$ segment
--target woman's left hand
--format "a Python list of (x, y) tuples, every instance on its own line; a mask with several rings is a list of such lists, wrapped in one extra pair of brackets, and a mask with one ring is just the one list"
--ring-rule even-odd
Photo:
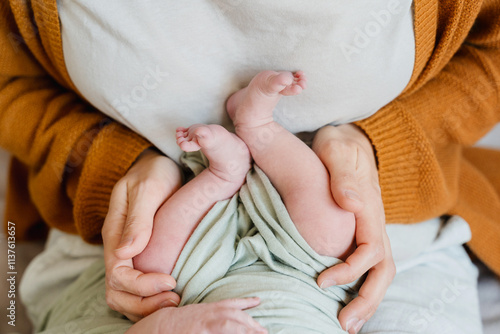
[(337, 126), (327, 126), (319, 130), (313, 141), (313, 149), (329, 171), (331, 179), (331, 186), (333, 197), (340, 207), (354, 213), (356, 221), (356, 250), (347, 258), (345, 262), (334, 266), (322, 272), (317, 279), (318, 285), (324, 288), (334, 285), (341, 285), (349, 283), (359, 278), (368, 271), (366, 279), (360, 289), (357, 297), (340, 311), (339, 320), (343, 328), (350, 333), (357, 333), (363, 325), (374, 313), (384, 296), (395, 275), (395, 267), (387, 234), (385, 228), (385, 217), (374, 152), (371, 143), (364, 133), (356, 126), (352, 124)]
[(145, 150), (122, 179), (117, 183), (112, 191), (109, 208), (102, 231), (106, 272), (106, 300), (110, 308), (123, 314), (132, 321), (137, 321), (163, 307), (179, 305), (180, 297), (172, 290), (177, 282), (169, 275), (158, 273), (143, 273), (134, 269), (132, 258), (143, 251), (150, 239), (153, 227), (153, 220), (157, 210), (181, 185), (181, 173), (175, 162), (153, 150)]

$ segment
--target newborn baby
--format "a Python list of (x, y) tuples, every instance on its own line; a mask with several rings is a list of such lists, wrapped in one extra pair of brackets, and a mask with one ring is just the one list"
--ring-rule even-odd
[(307, 243), (320, 255), (344, 259), (354, 251), (355, 220), (353, 214), (340, 208), (333, 199), (330, 189), (330, 177), (324, 165), (308, 146), (273, 120), (273, 110), (282, 96), (298, 95), (307, 87), (304, 73), (264, 71), (256, 75), (248, 86), (234, 93), (227, 101), (227, 110), (235, 126), (236, 135), (217, 125), (193, 125), (188, 128), (178, 128), (176, 134), (178, 146), (186, 152), (201, 150), (209, 161), (209, 167), (181, 188), (168, 199), (157, 212), (150, 242), (144, 251), (134, 258), (134, 268), (144, 272), (158, 272), (170, 274), (184, 246), (199, 223), (216, 202), (232, 197), (244, 183), (246, 175), (251, 167), (251, 158), (263, 170), (279, 193), (298, 231)]

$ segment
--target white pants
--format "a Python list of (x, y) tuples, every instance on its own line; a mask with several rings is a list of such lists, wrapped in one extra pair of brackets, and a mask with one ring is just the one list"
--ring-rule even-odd
[[(482, 334), (477, 290), (477, 269), (471, 262), (462, 245), (470, 239), (470, 230), (466, 222), (458, 217), (453, 217), (446, 222), (436, 219), (413, 225), (388, 225), (387, 228), (396, 265), (397, 273), (376, 313), (364, 326), (361, 333), (442, 333)], [(79, 237), (52, 230), (45, 250), (34, 259), (26, 270), (20, 285), (20, 294), (35, 328), (39, 325), (41, 311), (47, 308), (68, 285), (73, 281), (93, 262), (103, 256), (102, 247), (85, 244)]]
[(482, 329), (477, 288), (478, 270), (471, 261), (462, 244), (470, 239), (470, 230), (467, 223), (459, 217), (453, 217), (444, 224), (437, 219), (414, 225), (388, 225), (387, 230), (390, 239), (397, 270), (396, 275), (376, 313), (364, 326), (361, 333), (399, 333), (482, 334)]

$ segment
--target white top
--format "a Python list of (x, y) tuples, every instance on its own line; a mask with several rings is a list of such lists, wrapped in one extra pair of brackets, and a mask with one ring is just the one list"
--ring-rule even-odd
[(175, 127), (198, 123), (217, 123), (230, 126), (230, 121), (225, 112), (224, 104), (230, 94), (243, 87), (261, 70), (304, 70), (308, 77), (308, 88), (299, 96), (282, 98), (275, 111), (275, 119), (291, 132), (312, 131), (324, 125), (346, 123), (368, 117), (399, 95), (408, 83), (414, 66), (415, 48), (411, 0), (313, 0), (309, 1), (293, 0), (191, 0), (179, 1), (157, 0), (140, 1), (96, 0), (58, 0), (65, 60), (71, 79), (83, 95), (98, 109), (144, 136), (170, 157), (177, 159), (181, 152), (175, 144)]

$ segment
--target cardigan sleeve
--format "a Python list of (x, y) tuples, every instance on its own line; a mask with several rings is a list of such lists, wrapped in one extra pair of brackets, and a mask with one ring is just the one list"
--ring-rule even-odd
[[(111, 192), (114, 185), (125, 173), (141, 152), (151, 145), (145, 139), (107, 118), (85, 102), (54, 74), (54, 67), (49, 66), (51, 59), (41, 32), (25, 17), (27, 21), (15, 20), (12, 8), (6, 0), (0, 0), (0, 7), (0, 96), (0, 146), (8, 151), (27, 168), (29, 196), (42, 218), (48, 225), (73, 233), (78, 233), (88, 242), (99, 242), (101, 227), (105, 217)], [(31, 27), (31, 34), (23, 30), (20, 26)], [(29, 224), (29, 222), (15, 222), (19, 224)], [(68, 185), (74, 185), (72, 190)]]
[[(479, 10), (470, 9), (462, 2), (440, 1), (439, 20), (447, 22), (445, 26), (438, 26), (434, 50), (422, 74), (426, 79), (417, 89), (401, 96), (369, 118), (355, 123), (363, 129), (372, 142), (378, 162), (379, 175), (387, 222), (409, 223), (421, 221), (447, 213), (456, 203), (459, 190), (459, 178), (463, 148), (473, 144), (491, 129), (500, 119), (500, 0), (486, 0)], [(461, 46), (455, 50), (451, 48), (454, 43)], [(440, 59), (445, 59), (445, 63), (439, 64)], [(467, 27), (466, 22), (475, 22)], [(455, 40), (462, 38), (463, 42)]]

